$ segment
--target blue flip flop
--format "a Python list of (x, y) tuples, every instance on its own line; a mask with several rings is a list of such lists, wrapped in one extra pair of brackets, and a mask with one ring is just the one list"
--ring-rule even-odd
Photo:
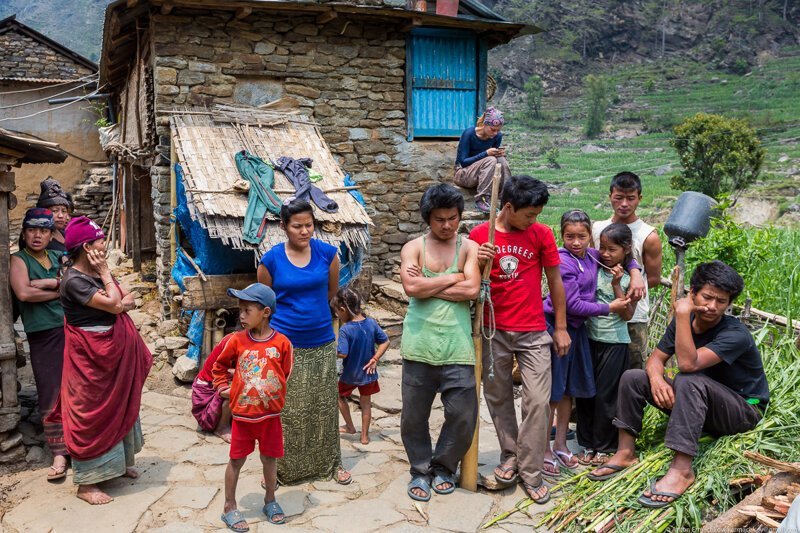
[(235, 532), (239, 533), (243, 533), (249, 531), (249, 526), (241, 527), (238, 528), (234, 525), (240, 522), (246, 521), (244, 516), (239, 510), (235, 509), (233, 510), (221, 515), (221, 519), (229, 529)]
[[(439, 473), (434, 476), (433, 481), (431, 485), (433, 491), (441, 495), (446, 495), (451, 493), (455, 491), (456, 486), (454, 477), (451, 475)], [(448, 483), (452, 486), (446, 489), (437, 489), (436, 487), (444, 483)]]
[[(263, 513), (268, 517), (270, 523), (277, 525), (285, 523), (285, 518), (285, 514), (280, 505), (275, 500), (266, 504), (262, 509)], [(279, 514), (284, 515), (284, 518), (277, 521), (273, 518)]]
[[(418, 475), (412, 479), (407, 488), (407, 493), (413, 500), (425, 502), (429, 501), (431, 498), (431, 487), (427, 479)], [(411, 491), (416, 488), (425, 492), (426, 496), (419, 496)]]

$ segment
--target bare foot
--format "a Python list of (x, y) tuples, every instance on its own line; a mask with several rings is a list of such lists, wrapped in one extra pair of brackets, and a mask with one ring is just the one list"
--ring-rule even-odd
[(354, 426), (351, 426), (343, 425), (339, 427), (339, 432), (345, 434), (355, 434), (356, 430)]
[[(663, 477), (655, 483), (655, 489), (660, 492), (666, 492), (681, 495), (691, 486), (695, 479), (695, 475), (691, 470), (687, 471), (681, 471), (671, 467)], [(654, 501), (658, 501), (670, 503), (677, 499), (671, 496), (653, 495), (648, 488), (644, 491), (644, 495)]]
[(224, 442), (229, 443), (231, 442), (231, 428), (226, 428), (228, 429), (214, 431), (214, 435), (215, 435), (222, 439)]
[(110, 503), (114, 499), (104, 492), (95, 485), (79, 485), (77, 492), (77, 497), (93, 505), (100, 505)]
[(135, 469), (131, 467), (128, 467), (123, 475), (123, 477), (127, 477), (132, 479), (136, 479), (140, 476), (139, 472)]
[(362, 434), (360, 440), (361, 444), (365, 445), (370, 443), (370, 439), (368, 434)]
[(615, 470), (609, 468), (605, 465), (613, 465), (626, 468), (638, 462), (638, 460), (634, 454), (629, 453), (622, 451), (618, 451), (600, 467), (592, 471), (592, 473), (598, 476), (602, 476), (607, 474), (611, 474), (615, 472)]

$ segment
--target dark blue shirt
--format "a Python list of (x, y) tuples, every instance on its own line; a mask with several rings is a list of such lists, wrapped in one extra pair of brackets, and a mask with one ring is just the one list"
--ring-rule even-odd
[(300, 268), (290, 262), (285, 251), (285, 243), (278, 244), (265, 253), (261, 261), (272, 277), (272, 287), (276, 295), (276, 310), (270, 325), (279, 332), (287, 336), (294, 346), (300, 348), (312, 348), (324, 345), (335, 339), (328, 299), (328, 283), (330, 266), (338, 251), (335, 247), (316, 239), (310, 239), (311, 258), (307, 266)]
[(490, 148), (499, 148), (501, 144), (503, 135), (500, 131), (494, 138), (483, 140), (479, 139), (476, 133), (476, 126), (465, 129), (460, 139), (458, 146), (456, 160), (456, 166), (467, 167), (487, 156), (487, 150)]
[(376, 345), (382, 344), (388, 340), (388, 336), (383, 331), (374, 319), (368, 317), (362, 321), (350, 321), (340, 327), (337, 352), (346, 355), (343, 361), (343, 372), (340, 378), (340, 382), (351, 385), (365, 385), (378, 380), (378, 373), (368, 374), (362, 369), (376, 353)]

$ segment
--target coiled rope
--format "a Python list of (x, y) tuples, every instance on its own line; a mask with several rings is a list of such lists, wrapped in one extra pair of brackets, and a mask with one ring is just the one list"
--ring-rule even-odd
[(481, 321), (481, 334), (483, 338), (488, 340), (489, 360), (489, 367), (488, 380), (494, 381), (494, 358), (492, 346), (492, 340), (496, 333), (496, 329), (495, 314), (493, 304), (491, 297), (490, 279), (482, 279), (480, 288), (479, 299), (480, 304), (484, 306), (484, 318), (486, 319)]

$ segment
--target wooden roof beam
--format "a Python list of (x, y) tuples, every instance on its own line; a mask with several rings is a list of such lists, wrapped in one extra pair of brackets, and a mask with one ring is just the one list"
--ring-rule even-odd
[(332, 21), (338, 17), (338, 13), (334, 10), (330, 10), (325, 12), (320, 13), (316, 18), (316, 23), (322, 25)]
[(234, 15), (235, 20), (241, 20), (247, 17), (251, 14), (253, 10), (252, 7), (248, 7), (244, 6), (236, 9), (235, 16)]
[(409, 32), (413, 29), (422, 25), (422, 19), (418, 17), (412, 17), (406, 24), (401, 27), (400, 31), (406, 33), (404, 32)]

